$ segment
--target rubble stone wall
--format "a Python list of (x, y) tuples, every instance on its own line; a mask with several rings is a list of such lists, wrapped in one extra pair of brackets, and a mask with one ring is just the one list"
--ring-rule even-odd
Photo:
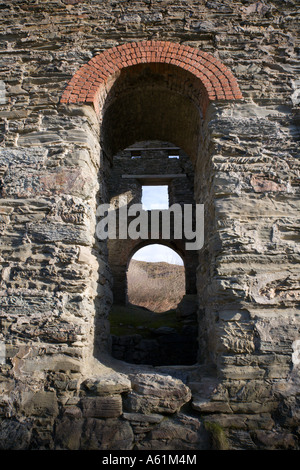
[[(205, 1), (179, 0), (172, 1), (18, 0), (0, 3), (1, 44), (0, 69), (0, 263), (0, 390), (0, 449), (161, 449), (190, 450), (216, 448), (243, 449), (299, 449), (299, 80), (298, 37), (299, 9), (295, 0), (265, 2), (248, 0)], [(205, 205), (205, 247), (200, 251), (197, 273), (199, 340), (201, 356), (195, 366), (158, 368), (125, 364), (111, 358), (108, 314), (112, 301), (112, 282), (106, 244), (95, 237), (97, 204), (108, 199), (106, 167), (114, 155), (136, 141), (154, 139), (173, 142), (185, 151), (194, 163), (194, 200)], [(98, 70), (88, 81), (83, 75), (92, 65)], [(138, 45), (145, 55), (125, 55)], [(140, 123), (126, 132), (135, 115)], [(144, 93), (136, 86), (141, 78)], [(93, 89), (82, 93), (88, 83)]]

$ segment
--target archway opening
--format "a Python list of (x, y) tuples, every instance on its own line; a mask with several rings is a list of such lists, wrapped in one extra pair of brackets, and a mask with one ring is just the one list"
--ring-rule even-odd
[[(210, 145), (210, 103), (221, 100), (234, 100), (242, 98), (238, 85), (232, 74), (220, 61), (210, 54), (188, 46), (164, 41), (143, 41), (124, 44), (98, 54), (76, 72), (70, 81), (61, 99), (61, 104), (92, 104), (100, 124), (99, 135), (101, 149), (99, 178), (101, 182), (97, 196), (97, 203), (112, 203), (112, 197), (121, 194), (124, 204), (128, 206), (140, 200), (141, 186), (145, 177), (149, 185), (149, 179), (172, 184), (169, 196), (173, 197), (177, 190), (184, 196), (184, 202), (205, 204), (205, 243), (202, 251), (185, 253), (186, 289), (188, 295), (198, 295), (198, 319), (203, 338), (199, 347), (199, 357), (210, 356), (209, 347), (210, 322), (211, 300), (209, 285), (212, 274), (210, 263), (217, 245), (210, 234), (214, 232), (214, 192), (211, 186), (211, 155), (213, 151)], [(125, 306), (126, 266), (131, 251), (137, 247), (136, 240), (127, 240), (127, 247), (117, 241), (109, 246), (101, 245), (100, 253), (106, 276), (100, 277), (95, 316), (95, 351), (101, 351), (102, 341), (106, 342), (108, 337), (107, 314), (113, 298)], [(153, 140), (171, 142), (174, 147), (168, 157), (169, 161), (181, 161), (181, 155), (178, 149), (186, 154), (193, 166), (193, 173), (174, 177), (172, 173), (148, 172), (143, 167), (143, 156), (139, 148), (132, 149), (131, 158), (142, 163), (136, 174), (132, 171), (128, 174), (128, 168), (122, 154), (119, 163), (123, 159), (120, 178), (115, 180), (112, 194), (107, 182), (115, 168), (115, 156), (136, 143)], [(190, 201), (185, 188), (191, 181), (193, 186)], [(113, 288), (110, 279), (108, 266), (113, 273)], [(125, 182), (129, 183), (127, 189), (120, 191)], [(119, 212), (116, 204), (114, 212)]]
[[(117, 72), (106, 85), (105, 95), (99, 95), (101, 114), (100, 141), (106, 166), (104, 180), (107, 185), (107, 198), (118, 218), (126, 207), (128, 212), (133, 205), (142, 203), (143, 188), (153, 186), (164, 186), (168, 194), (168, 207), (178, 204), (182, 209), (185, 204), (195, 205), (194, 177), (197, 159), (203, 142), (202, 129), (204, 111), (207, 93), (201, 81), (189, 70), (182, 68), (177, 64), (142, 61), (141, 63), (124, 67)], [(156, 365), (184, 365), (197, 363), (198, 340), (196, 271), (198, 263), (198, 252), (185, 250), (186, 239), (175, 237), (175, 227), (166, 240), (160, 228), (154, 237), (150, 232), (145, 244), (160, 243), (174, 247), (184, 258), (185, 294), (178, 305), (163, 305), (158, 319), (155, 305), (135, 306), (128, 304), (127, 279), (128, 262), (141, 243), (141, 240), (130, 237), (108, 241), (108, 259), (113, 281), (113, 304), (109, 316), (113, 356), (126, 362)], [(138, 318), (136, 309), (142, 309), (139, 318), (151, 315), (160, 325), (145, 329), (143, 323), (132, 325), (132, 319)], [(145, 208), (148, 217), (152, 220), (153, 208)], [(171, 311), (170, 318), (164, 320), (162, 316)], [(133, 221), (128, 216), (128, 233)]]
[(165, 245), (152, 243), (137, 250), (129, 260), (127, 274), (127, 294), (128, 302), (125, 306), (117, 305), (113, 306), (110, 315), (110, 319), (112, 338), (112, 357), (136, 364), (148, 364), (156, 366), (165, 365), (190, 365), (197, 362), (197, 302), (193, 303), (194, 309), (187, 309), (187, 302), (185, 284), (185, 269), (183, 260), (176, 251)]
[(127, 274), (127, 298), (129, 303), (135, 305), (140, 306), (157, 313), (165, 312), (171, 310), (176, 309), (185, 294), (185, 270), (182, 258), (172, 249), (166, 246), (158, 244), (151, 244), (138, 250), (133, 256), (129, 263)]
[[(109, 90), (102, 112), (101, 143), (106, 155), (111, 158), (122, 150), (138, 142), (156, 140), (171, 142), (186, 152), (194, 163), (196, 159), (201, 139), (201, 125), (203, 117), (202, 104), (204, 92), (199, 85), (199, 81), (189, 72), (171, 64), (144, 63), (122, 69)], [(134, 156), (137, 160), (141, 155), (136, 151)]]
[[(149, 223), (146, 239), (128, 237), (123, 239), (108, 239), (108, 258), (113, 280), (113, 303), (109, 316), (113, 357), (132, 363), (158, 365), (185, 365), (197, 363), (198, 339), (196, 280), (197, 252), (185, 250), (185, 239), (176, 239), (173, 228), (168, 239), (164, 238), (164, 230), (161, 224), (154, 237), (152, 230), (155, 225), (152, 218), (157, 210), (160, 214), (160, 223), (173, 206), (194, 203), (194, 168), (190, 158), (181, 148), (169, 141), (149, 140), (137, 142), (114, 155), (108, 170), (106, 180), (110, 206), (116, 214), (118, 220), (125, 209), (129, 212), (135, 204), (139, 204)], [(127, 225), (129, 235), (132, 219), (128, 214)]]
[[(196, 274), (197, 252), (185, 251), (185, 240), (172, 238), (164, 239), (160, 230), (156, 240), (150, 237), (144, 240), (127, 238), (108, 241), (109, 264), (113, 277), (113, 288), (114, 302), (109, 315), (112, 343), (112, 355), (116, 358), (129, 362), (156, 365), (184, 365), (197, 363), (197, 338), (198, 334), (197, 317)], [(151, 221), (154, 210), (162, 212), (174, 204), (180, 205), (194, 202), (193, 176), (194, 172), (192, 163), (184, 151), (170, 142), (157, 141), (140, 141), (118, 153), (114, 156), (107, 181), (110, 204), (118, 214), (124, 209), (125, 197), (128, 210), (133, 204), (140, 203)], [(143, 198), (143, 188), (149, 189), (149, 198)], [(128, 226), (132, 223), (128, 217)]]
[[(160, 244), (176, 251), (184, 260), (186, 275), (186, 294), (196, 294), (196, 283), (197, 251), (185, 250), (185, 239), (175, 237), (173, 227), (167, 239), (162, 227), (162, 213), (159, 220), (155, 218), (155, 210), (164, 213), (164, 220), (168, 220), (168, 213), (175, 204), (181, 208), (186, 204), (194, 205), (194, 172), (193, 165), (187, 154), (170, 142), (158, 141), (140, 141), (113, 156), (112, 162), (105, 179), (107, 185), (108, 201), (116, 215), (118, 222), (123, 216), (125, 211), (128, 215), (126, 222), (128, 229), (128, 236), (108, 240), (108, 259), (113, 279), (113, 293), (114, 303), (125, 304), (127, 300), (127, 284), (126, 275), (129, 261), (136, 251), (145, 245)], [(135, 217), (130, 217), (129, 212), (137, 204), (141, 204), (144, 215), (140, 219), (140, 224), (136, 224), (137, 229), (142, 231), (143, 237), (132, 238), (131, 224)], [(147, 231), (142, 230), (145, 216), (147, 220)], [(177, 154), (178, 158), (169, 157)], [(172, 213), (169, 220), (173, 219)]]

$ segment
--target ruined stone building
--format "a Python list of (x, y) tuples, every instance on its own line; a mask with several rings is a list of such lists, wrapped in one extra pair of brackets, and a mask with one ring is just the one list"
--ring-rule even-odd
[[(207, 449), (299, 449), (299, 371), (300, 364), (299, 259), (300, 254), (299, 181), (299, 3), (295, 0), (138, 0), (13, 0), (0, 2), (0, 136), (0, 449), (200, 450)], [(204, 204), (204, 246), (195, 252), (185, 251), (179, 239), (162, 242), (175, 248), (184, 260), (188, 293), (197, 296), (198, 353), (194, 364), (168, 366), (130, 363), (112, 358), (109, 313), (114, 300), (126, 303), (126, 269), (132, 255), (141, 245), (141, 240), (102, 240), (96, 235), (98, 206), (125, 194), (138, 203), (142, 184), (156, 183), (163, 180), (174, 202)], [(179, 159), (169, 159), (174, 150)]]

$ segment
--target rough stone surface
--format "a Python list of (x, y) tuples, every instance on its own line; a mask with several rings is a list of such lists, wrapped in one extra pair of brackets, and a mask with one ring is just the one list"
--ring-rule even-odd
[[(300, 345), (299, 284), (299, 9), (296, 0), (157, 1), (61, 0), (16, 0), (12, 2), (0, 1), (0, 426), (0, 449), (142, 449), (299, 449), (299, 357)], [(107, 244), (96, 237), (96, 206), (110, 200), (109, 178), (118, 168), (113, 164), (116, 154), (139, 142), (157, 140), (178, 146), (192, 161), (193, 199), (205, 207), (205, 244), (196, 257), (187, 263), (196, 280), (199, 358), (194, 366), (169, 367), (164, 376), (160, 368), (124, 364), (109, 357), (111, 344), (108, 316), (113, 299), (113, 281)], [(71, 86), (72, 101), (65, 98)]]
[(91, 377), (87, 379), (82, 383), (82, 387), (94, 395), (104, 396), (111, 394), (120, 394), (131, 390), (131, 383), (129, 379), (124, 375), (119, 374), (115, 373), (111, 373), (110, 375), (99, 377)]
[(150, 432), (148, 437), (142, 442), (137, 445), (138, 450), (188, 450), (202, 450), (208, 448), (208, 442), (209, 438), (207, 433), (204, 428), (204, 425), (194, 418), (182, 414), (178, 414), (177, 418), (164, 420), (160, 425)]
[(132, 412), (149, 414), (150, 413), (174, 413), (179, 410), (182, 406), (190, 400), (191, 396), (190, 389), (181, 381), (170, 376), (155, 374), (157, 373), (147, 374), (143, 373), (130, 376), (132, 383), (132, 391), (127, 396), (125, 402), (125, 406), (128, 411)]
[(83, 417), (108, 418), (117, 417), (121, 415), (122, 409), (122, 401), (120, 395), (115, 396), (99, 397), (86, 397), (81, 399), (81, 404), (83, 411)]
[(121, 422), (115, 419), (101, 419), (87, 418), (86, 420), (78, 419), (63, 418), (59, 423), (56, 435), (57, 439), (56, 444), (58, 448), (65, 450), (75, 450), (79, 449), (86, 450), (128, 450), (132, 449), (133, 443), (133, 432), (130, 426), (127, 422)]

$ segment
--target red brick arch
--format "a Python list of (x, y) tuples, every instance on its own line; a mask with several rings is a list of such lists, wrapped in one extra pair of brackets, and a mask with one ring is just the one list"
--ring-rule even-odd
[(160, 41), (144, 41), (123, 44), (107, 50), (97, 55), (77, 71), (68, 84), (59, 102), (67, 104), (93, 104), (97, 113), (99, 110), (98, 97), (101, 90), (111, 76), (130, 66), (146, 63), (161, 63), (170, 64), (181, 68), (191, 73), (200, 81), (201, 87), (204, 91), (208, 102), (218, 100), (231, 100), (242, 99), (242, 95), (236, 80), (231, 71), (212, 55), (188, 46), (175, 43)]

